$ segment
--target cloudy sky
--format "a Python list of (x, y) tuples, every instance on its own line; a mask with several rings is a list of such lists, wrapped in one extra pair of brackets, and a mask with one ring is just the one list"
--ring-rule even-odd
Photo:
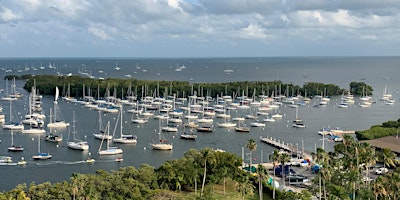
[(0, 57), (168, 57), (223, 57), (246, 56), (339, 56), (400, 55), (400, 0), (394, 0), (0, 0)]

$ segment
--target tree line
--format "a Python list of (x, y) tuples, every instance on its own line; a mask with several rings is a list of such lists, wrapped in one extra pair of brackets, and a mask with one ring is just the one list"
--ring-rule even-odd
[[(400, 196), (400, 184), (399, 163), (396, 158), (396, 154), (387, 148), (377, 152), (373, 146), (365, 142), (357, 142), (354, 138), (349, 135), (344, 135), (343, 143), (335, 144), (333, 152), (325, 152), (322, 148), (318, 148), (314, 156), (315, 162), (321, 165), (318, 176), (312, 180), (313, 183), (310, 191), (323, 199), (398, 199)], [(387, 168), (393, 168), (393, 170), (373, 180), (370, 175), (370, 170), (374, 167), (377, 162), (383, 163), (383, 166)]]
[(393, 136), (398, 134), (399, 133), (400, 123), (400, 119), (399, 119), (396, 121), (391, 120), (386, 122), (385, 122), (380, 125), (374, 125), (370, 127), (370, 129), (360, 131), (356, 131), (356, 135), (359, 140), (368, 140), (380, 138), (388, 136)]
[[(243, 94), (249, 97), (257, 97), (261, 94), (271, 96), (285, 95), (288, 96), (295, 96), (300, 95), (308, 97), (312, 97), (316, 95), (332, 96), (341, 95), (349, 90), (343, 89), (336, 85), (312, 82), (308, 82), (301, 86), (290, 83), (283, 83), (277, 80), (273, 81), (248, 81), (220, 83), (193, 83), (186, 81), (156, 81), (148, 80), (108, 78), (103, 80), (98, 79), (94, 79), (78, 76), (35, 75), (37, 76), (24, 76), (18, 77), (27, 80), (23, 88), (28, 91), (35, 85), (40, 94), (47, 95), (54, 95), (56, 86), (65, 93), (68, 87), (71, 96), (78, 97), (83, 97), (83, 88), (85, 87), (86, 95), (95, 96), (99, 95), (103, 98), (107, 90), (112, 92), (111, 94), (115, 93), (118, 98), (125, 97), (129, 91), (131, 95), (142, 96), (170, 96), (185, 97), (189, 95), (206, 96), (216, 97), (218, 95), (242, 96)], [(355, 95), (372, 94), (373, 88), (362, 82), (350, 82), (350, 92)], [(10, 75), (5, 78), (9, 80), (16, 76)], [(90, 88), (91, 94), (88, 93), (88, 88)]]

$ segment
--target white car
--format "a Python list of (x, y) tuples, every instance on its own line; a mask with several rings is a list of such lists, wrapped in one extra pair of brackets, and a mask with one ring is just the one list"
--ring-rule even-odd
[(378, 169), (374, 172), (378, 175), (384, 174), (388, 172), (388, 169), (383, 167)]

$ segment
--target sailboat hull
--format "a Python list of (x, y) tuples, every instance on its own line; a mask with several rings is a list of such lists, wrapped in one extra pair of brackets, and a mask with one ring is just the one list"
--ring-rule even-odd
[(69, 126), (70, 124), (66, 122), (62, 121), (58, 122), (56, 122), (47, 124), (47, 127), (50, 128), (65, 128)]
[(123, 150), (118, 148), (110, 148), (106, 150), (102, 150), (98, 152), (100, 155), (111, 155), (122, 154), (123, 152)]
[(172, 150), (173, 146), (170, 144), (164, 144), (159, 143), (155, 144), (151, 144), (152, 149), (157, 150)]
[(8, 130), (22, 130), (25, 128), (23, 127), (25, 126), (21, 125), (7, 124), (5, 125), (3, 125), (3, 129)]

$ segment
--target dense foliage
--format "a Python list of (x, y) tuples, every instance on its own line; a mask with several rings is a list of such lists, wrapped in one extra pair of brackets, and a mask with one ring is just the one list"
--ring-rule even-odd
[[(28, 188), (24, 183), (11, 190), (0, 194), (0, 200), (5, 199), (74, 199), (175, 199), (205, 199), (209, 200), (214, 199), (213, 192), (209, 189), (215, 184), (223, 184), (225, 193), (225, 180), (228, 179), (235, 183), (236, 192), (243, 198), (254, 194), (255, 185), (259, 184), (270, 193), (272, 190), (272, 186), (267, 184), (268, 173), (263, 167), (259, 167), (255, 175), (241, 169), (242, 159), (235, 154), (207, 149), (196, 150), (192, 149), (185, 153), (183, 158), (167, 161), (158, 168), (143, 164), (137, 169), (133, 167), (123, 167), (118, 170), (109, 172), (102, 170), (96, 171), (96, 174), (73, 174), (69, 181), (65, 181), (53, 184), (46, 182), (39, 184), (31, 183)], [(306, 191), (300, 193), (277, 191), (277, 199), (310, 199), (311, 195)], [(264, 195), (260, 192), (260, 196)]]
[(6, 80), (10, 80), (14, 79), (19, 80), (26, 80), (32, 78), (33, 76), (29, 74), (25, 75), (19, 75), (21, 76), (17, 75), (7, 75), (3, 78)]
[[(299, 193), (276, 190), (268, 183), (268, 172), (260, 164), (254, 173), (250, 173), (241, 169), (242, 161), (237, 155), (220, 151), (216, 151), (208, 148), (199, 150), (192, 149), (185, 153), (183, 158), (167, 161), (157, 169), (146, 164), (142, 164), (139, 169), (132, 167), (125, 167), (115, 171), (108, 172), (100, 169), (94, 174), (73, 174), (70, 180), (52, 184), (48, 182), (39, 184), (31, 183), (28, 188), (24, 183), (11, 190), (0, 194), (0, 199), (111, 199), (214, 199), (214, 195), (211, 189), (215, 184), (225, 184), (225, 180), (229, 179), (236, 183), (236, 191), (244, 198), (252, 195), (257, 185), (261, 200), (264, 192), (277, 199), (312, 199), (311, 193), (324, 199), (398, 199), (400, 195), (400, 175), (397, 167), (399, 163), (394, 153), (388, 149), (384, 149), (380, 152), (376, 152), (374, 147), (367, 143), (358, 142), (349, 135), (344, 135), (344, 141), (335, 145), (333, 152), (326, 152), (319, 147), (313, 157), (314, 162), (321, 166), (312, 182), (312, 187)], [(376, 180), (371, 179), (369, 171), (378, 162), (383, 163), (384, 167), (393, 168), (390, 172), (380, 176)], [(279, 163), (283, 165), (289, 161), (289, 155), (280, 153), (276, 150), (270, 157), (275, 163)], [(251, 151), (257, 149), (253, 140), (249, 139), (246, 147)]]
[(400, 191), (400, 175), (396, 169), (374, 180), (370, 176), (370, 169), (378, 162), (383, 163), (384, 167), (393, 168), (397, 167), (399, 164), (395, 154), (389, 149), (384, 149), (380, 152), (376, 152), (374, 148), (368, 143), (358, 142), (349, 135), (344, 135), (344, 141), (334, 146), (334, 152), (326, 152), (319, 147), (314, 157), (315, 162), (322, 166), (318, 172), (318, 176), (314, 178), (311, 191), (317, 196), (321, 196), (325, 199), (398, 199), (400, 196), (399, 189)]
[[(69, 86), (71, 96), (78, 97), (83, 97), (83, 86), (87, 95), (104, 97), (108, 88), (111, 94), (115, 93), (117, 97), (125, 96), (129, 91), (138, 96), (170, 96), (175, 95), (179, 97), (195, 94), (199, 96), (210, 96), (215, 97), (218, 95), (227, 95), (240, 96), (243, 94), (250, 97), (262, 94), (271, 96), (275, 96), (284, 94), (287, 96), (294, 96), (301, 95), (310, 97), (311, 96), (324, 94), (326, 96), (341, 95), (345, 90), (333, 84), (328, 84), (309, 82), (305, 83), (302, 87), (291, 83), (285, 84), (280, 81), (250, 81), (222, 83), (192, 83), (185, 81), (155, 81), (132, 79), (121, 79), (109, 78), (104, 80), (94, 79), (78, 76), (38, 75), (27, 79), (24, 89), (30, 91), (35, 82), (37, 88), (41, 94), (48, 95), (54, 95), (56, 86), (62, 89), (64, 96)], [(89, 88), (91, 92), (88, 94)], [(367, 90), (372, 92), (372, 89)], [(359, 89), (355, 89), (357, 92)]]
[(362, 140), (368, 140), (380, 138), (388, 136), (392, 136), (398, 134), (398, 133), (400, 126), (400, 119), (396, 120), (398, 121), (388, 121), (381, 124), (383, 125), (376, 125), (369, 127), (371, 128), (367, 130), (357, 131), (356, 132), (357, 139)]
[(351, 94), (361, 96), (371, 96), (373, 91), (372, 87), (368, 85), (364, 82), (351, 82), (350, 85), (350, 90)]

